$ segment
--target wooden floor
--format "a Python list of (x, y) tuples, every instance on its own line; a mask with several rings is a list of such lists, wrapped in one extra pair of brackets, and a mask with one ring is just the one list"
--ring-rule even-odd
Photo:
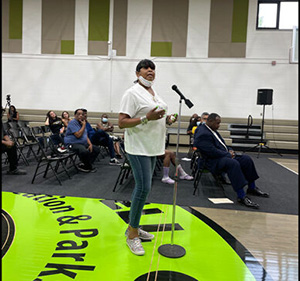
[[(274, 281), (291, 281), (298, 280), (298, 216), (294, 215), (287, 215), (267, 213), (213, 209), (209, 208), (193, 207), (197, 210), (221, 226), (243, 244), (260, 263), (271, 276)], [(287, 159), (283, 158), (270, 159), (282, 166), (298, 174), (298, 161), (295, 159)]]

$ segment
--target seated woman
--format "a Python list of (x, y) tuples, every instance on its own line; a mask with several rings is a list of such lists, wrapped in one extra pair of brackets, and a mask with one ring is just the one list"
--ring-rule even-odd
[(59, 146), (59, 147), (58, 151), (61, 152), (67, 151), (66, 150), (63, 145), (64, 143), (63, 135), (65, 128), (63, 125), (62, 119), (56, 115), (55, 111), (49, 110), (46, 116), (45, 125), (49, 127), (53, 135), (51, 135), (51, 138), (54, 144)]
[(112, 123), (108, 120), (108, 115), (106, 114), (102, 114), (101, 119), (101, 120), (97, 125), (97, 129), (100, 129), (104, 131), (109, 134), (109, 136), (113, 139), (114, 143), (114, 149), (116, 153), (116, 158), (121, 159), (122, 157), (120, 151), (120, 145), (117, 137), (115, 137), (113, 133), (114, 127)]
[(68, 125), (69, 121), (73, 120), (70, 118), (70, 113), (69, 115), (68, 111), (63, 111), (61, 117), (62, 117), (61, 119), (64, 125), (65, 129), (65, 132)]
[(7, 115), (8, 122), (18, 122), (19, 118), (19, 114), (14, 105), (10, 105)]
[[(164, 183), (169, 184), (174, 184), (175, 182), (174, 180), (169, 177), (169, 171), (170, 163), (172, 163), (175, 167), (175, 152), (169, 150), (165, 150), (165, 154), (161, 156), (158, 157), (163, 158), (163, 177), (161, 181)], [(193, 180), (193, 177), (187, 174), (182, 167), (180, 163), (178, 166), (178, 171), (179, 179), (188, 180)]]

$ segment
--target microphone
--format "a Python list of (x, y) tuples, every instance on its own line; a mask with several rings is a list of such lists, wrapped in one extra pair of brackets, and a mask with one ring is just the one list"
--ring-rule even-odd
[(188, 99), (187, 100), (181, 92), (176, 85), (174, 85), (170, 88), (176, 92), (177, 92), (181, 99), (184, 99), (185, 103), (189, 108), (193, 107), (193, 103)]

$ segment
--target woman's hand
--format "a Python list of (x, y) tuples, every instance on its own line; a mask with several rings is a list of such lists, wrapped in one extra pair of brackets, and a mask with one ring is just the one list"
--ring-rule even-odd
[(157, 110), (157, 107), (155, 107), (146, 114), (146, 118), (149, 120), (157, 120), (163, 118), (165, 114), (165, 110), (163, 109)]

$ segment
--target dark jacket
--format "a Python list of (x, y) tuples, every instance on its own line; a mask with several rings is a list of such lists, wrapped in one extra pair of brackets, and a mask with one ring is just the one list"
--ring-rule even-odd
[[(206, 125), (202, 125), (197, 128), (197, 131), (195, 132), (194, 143), (194, 147), (197, 147), (200, 151), (203, 156), (203, 157), (207, 159), (207, 166), (211, 172), (216, 173), (217, 173), (217, 164), (220, 159), (224, 157), (232, 158), (231, 157), (231, 155), (226, 149), (213, 134), (207, 127)], [(216, 132), (219, 137), (223, 142), (225, 145), (225, 142), (218, 132)], [(228, 150), (232, 149), (230, 148), (226, 146)]]

